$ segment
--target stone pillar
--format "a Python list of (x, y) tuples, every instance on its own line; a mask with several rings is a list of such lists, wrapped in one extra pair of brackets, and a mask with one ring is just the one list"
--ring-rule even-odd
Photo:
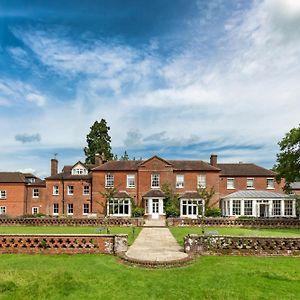
[(128, 235), (126, 234), (121, 234), (119, 235), (115, 235), (114, 240), (114, 253), (116, 254), (125, 253), (128, 249)]

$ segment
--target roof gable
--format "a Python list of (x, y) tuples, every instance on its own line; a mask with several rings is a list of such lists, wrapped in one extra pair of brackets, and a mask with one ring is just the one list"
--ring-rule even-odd
[(139, 167), (143, 166), (149, 163), (150, 162), (159, 160), (157, 161), (159, 161), (165, 164), (166, 165), (171, 167), (172, 165), (169, 161), (165, 160), (160, 157), (156, 155), (155, 155), (150, 158), (146, 160), (141, 162), (139, 165)]

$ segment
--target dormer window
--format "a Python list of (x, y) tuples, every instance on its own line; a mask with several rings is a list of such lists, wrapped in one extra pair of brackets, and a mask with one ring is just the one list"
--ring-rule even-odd
[(28, 182), (33, 183), (37, 180), (36, 179), (32, 177), (33, 178), (28, 178)]
[(84, 168), (73, 168), (72, 171), (72, 175), (86, 175), (88, 174), (88, 170)]

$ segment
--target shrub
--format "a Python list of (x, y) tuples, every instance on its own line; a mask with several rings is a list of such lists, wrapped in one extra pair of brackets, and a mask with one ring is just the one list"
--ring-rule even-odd
[(208, 217), (220, 217), (221, 215), (221, 209), (217, 208), (207, 208), (205, 212), (205, 216)]
[(144, 214), (144, 208), (136, 207), (134, 208), (133, 208), (132, 212), (132, 216), (135, 217), (142, 217)]
[(168, 206), (170, 207), (166, 207), (165, 211), (166, 213), (166, 217), (178, 217), (180, 214), (180, 212), (178, 208), (174, 206)]

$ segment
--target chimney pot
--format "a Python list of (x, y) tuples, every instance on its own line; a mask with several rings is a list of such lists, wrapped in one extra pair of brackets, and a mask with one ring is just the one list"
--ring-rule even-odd
[(210, 159), (210, 163), (213, 167), (217, 167), (217, 155), (215, 154), (211, 154)]

